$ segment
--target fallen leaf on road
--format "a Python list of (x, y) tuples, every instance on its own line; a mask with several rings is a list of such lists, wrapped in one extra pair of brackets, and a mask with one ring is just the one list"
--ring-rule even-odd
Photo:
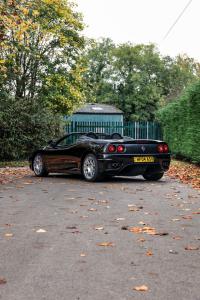
[(66, 229), (72, 229), (70, 230), (77, 229), (77, 227), (75, 226), (67, 226)]
[(127, 206), (129, 207), (129, 211), (138, 211), (144, 208), (142, 207), (144, 206), (140, 206), (130, 205), (132, 206)]
[(130, 227), (129, 230), (130, 232), (137, 233), (146, 233), (151, 235), (155, 235), (156, 233), (155, 228), (153, 228), (145, 226), (146, 227)]
[(181, 240), (183, 238), (180, 236), (174, 236), (173, 239), (176, 240)]
[(99, 243), (96, 245), (106, 247), (111, 247), (115, 246), (114, 243), (110, 242), (102, 242), (104, 243)]
[(192, 219), (192, 216), (188, 215), (189, 216), (182, 216), (183, 219), (190, 220)]
[(151, 250), (147, 250), (146, 255), (148, 256), (152, 256), (153, 254)]
[(169, 234), (166, 232), (156, 232), (155, 235), (163, 236), (167, 236)]
[(139, 211), (139, 208), (135, 207), (131, 207), (130, 209), (129, 207), (129, 211), (135, 211), (133, 212), (138, 211)]
[(145, 285), (141, 285), (143, 286), (135, 286), (133, 289), (133, 290), (142, 292), (147, 291), (148, 291), (148, 287)]
[(39, 229), (35, 232), (40, 233), (46, 233), (46, 230), (42, 229)]
[(169, 250), (169, 253), (172, 254), (178, 254), (178, 252), (174, 250)]
[(110, 202), (107, 200), (99, 200), (98, 203), (101, 204), (106, 204)]
[(7, 233), (6, 232), (5, 237), (13, 237), (13, 234), (11, 233)]
[(142, 232), (142, 228), (138, 227), (129, 227), (129, 229), (127, 229), (131, 232), (136, 233), (141, 233)]
[(6, 284), (7, 282), (8, 281), (4, 278), (0, 277), (0, 286), (2, 284)]
[(185, 250), (199, 250), (199, 247), (195, 246), (194, 246), (188, 245), (190, 246), (187, 246), (186, 245)]
[(139, 242), (143, 242), (147, 241), (143, 238), (138, 239)]
[(104, 227), (95, 227), (95, 230), (104, 230)]
[(122, 225), (121, 230), (128, 230), (129, 228), (129, 226), (123, 226)]

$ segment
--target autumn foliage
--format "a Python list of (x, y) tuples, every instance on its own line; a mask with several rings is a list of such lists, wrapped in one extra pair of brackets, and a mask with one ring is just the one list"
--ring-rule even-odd
[(173, 161), (171, 166), (170, 169), (167, 174), (171, 177), (173, 178), (180, 179), (183, 183), (190, 184), (195, 188), (200, 189), (200, 168), (199, 166), (184, 162), (178, 161)]

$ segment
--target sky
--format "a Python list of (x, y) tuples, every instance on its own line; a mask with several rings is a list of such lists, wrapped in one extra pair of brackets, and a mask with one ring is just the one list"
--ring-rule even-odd
[(82, 12), (84, 18), (84, 22), (87, 26), (83, 32), (87, 37), (94, 38), (107, 37), (111, 38), (114, 42), (119, 43), (130, 42), (134, 44), (143, 43), (145, 44), (152, 43), (156, 44), (161, 54), (166, 55), (174, 56), (185, 53), (199, 61), (200, 61), (200, 15), (200, 0), (193, 0), (181, 18), (165, 40), (164, 37), (181, 12), (190, 0), (76, 0), (78, 7), (78, 11)]

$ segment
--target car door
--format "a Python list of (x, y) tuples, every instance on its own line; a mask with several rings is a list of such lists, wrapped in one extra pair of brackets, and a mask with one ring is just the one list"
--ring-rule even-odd
[(47, 151), (46, 152), (45, 157), (45, 161), (48, 166), (49, 171), (62, 172), (73, 169), (75, 170), (78, 168), (80, 159), (76, 156), (76, 154), (75, 147), (76, 149), (78, 135), (74, 134), (68, 134), (70, 135), (64, 137), (57, 142), (52, 148)]

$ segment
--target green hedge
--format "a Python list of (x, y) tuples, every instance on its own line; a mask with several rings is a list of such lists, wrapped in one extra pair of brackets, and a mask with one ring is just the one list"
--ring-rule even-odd
[(60, 136), (62, 129), (61, 117), (54, 114), (37, 100), (20, 99), (16, 100), (0, 94), (0, 161), (25, 159), (36, 149), (46, 144), (48, 140), (52, 139), (55, 136)]
[(171, 151), (175, 154), (187, 158), (196, 163), (200, 163), (200, 82), (198, 82), (185, 91), (183, 95), (178, 99), (174, 102), (168, 105), (162, 109), (158, 112), (158, 118), (161, 123), (163, 128), (164, 138), (169, 144)]

